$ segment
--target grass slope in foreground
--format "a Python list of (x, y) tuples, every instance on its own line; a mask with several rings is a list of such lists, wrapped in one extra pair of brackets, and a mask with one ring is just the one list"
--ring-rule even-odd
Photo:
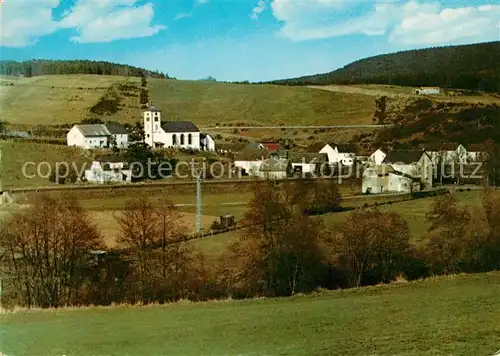
[(101, 308), (30, 312), (20, 312), (0, 316), (2, 326), (0, 333), (2, 351), (9, 355), (203, 355), (431, 355), (493, 355), (500, 347), (500, 297), (500, 273), (443, 277), (409, 283), (378, 286), (291, 298), (202, 303), (181, 303), (164, 306)]

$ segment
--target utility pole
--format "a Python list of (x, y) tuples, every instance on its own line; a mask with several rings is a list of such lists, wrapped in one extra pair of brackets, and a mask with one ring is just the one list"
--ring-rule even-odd
[(203, 216), (202, 207), (202, 199), (201, 186), (202, 174), (203, 170), (198, 168), (198, 169), (193, 170), (196, 176), (196, 233), (201, 233), (203, 228), (202, 225), (202, 214)]

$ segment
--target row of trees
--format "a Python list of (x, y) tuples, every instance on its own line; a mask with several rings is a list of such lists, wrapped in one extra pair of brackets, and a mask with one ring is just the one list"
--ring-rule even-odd
[(58, 307), (66, 305), (164, 302), (185, 298), (200, 300), (229, 297), (283, 296), (309, 292), (318, 288), (342, 288), (390, 282), (399, 276), (411, 279), (437, 274), (489, 271), (500, 267), (500, 196), (485, 192), (481, 204), (473, 209), (462, 207), (452, 194), (437, 197), (427, 215), (429, 229), (427, 238), (417, 245), (411, 243), (408, 224), (398, 213), (371, 208), (355, 210), (339, 225), (326, 229), (321, 217), (309, 213), (314, 207), (332, 201), (340, 204), (338, 192), (330, 181), (289, 183), (265, 182), (256, 185), (244, 223), (251, 227), (241, 231), (240, 237), (222, 256), (208, 258), (195, 250), (192, 242), (186, 242), (186, 227), (181, 224), (180, 213), (167, 201), (151, 201), (141, 198), (129, 202), (123, 211), (116, 216), (120, 229), (117, 240), (118, 248), (104, 253), (105, 243), (85, 211), (72, 198), (55, 196), (38, 196), (28, 210), (19, 211), (9, 218), (0, 234), (1, 271), (5, 284), (4, 305)]
[(4, 60), (0, 62), (0, 75), (21, 75), (28, 77), (43, 75), (70, 74), (88, 74), (107, 75), (130, 76), (147, 76), (157, 78), (169, 78), (168, 74), (157, 71), (152, 71), (132, 66), (102, 61), (78, 60), (30, 60), (21, 62)]

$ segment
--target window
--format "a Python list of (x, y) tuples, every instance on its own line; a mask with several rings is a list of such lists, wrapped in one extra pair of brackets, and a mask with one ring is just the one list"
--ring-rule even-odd
[(148, 139), (150, 136), (150, 134), (147, 134)]
[(159, 118), (158, 120), (158, 117), (155, 117), (154, 120), (156, 122), (158, 122)]
[(149, 122), (150, 120), (150, 118), (148, 117), (146, 117), (146, 121)]
[(188, 134), (188, 145), (191, 145), (192, 143), (192, 135), (190, 134)]
[(186, 144), (184, 142), (184, 134), (181, 134), (180, 139), (180, 144), (182, 145)]
[(173, 146), (174, 145), (178, 144), (177, 143), (177, 138), (176, 134), (173, 134), (172, 139)]

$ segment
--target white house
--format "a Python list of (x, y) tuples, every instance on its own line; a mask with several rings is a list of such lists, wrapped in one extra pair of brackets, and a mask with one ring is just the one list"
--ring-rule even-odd
[(124, 148), (128, 147), (128, 134), (123, 125), (116, 123), (109, 123), (105, 124), (75, 124), (70, 130), (67, 135), (67, 145), (79, 147), (87, 149), (98, 148), (104, 148), (113, 146), (116, 142), (116, 146), (120, 148)]
[(195, 124), (190, 121), (168, 121), (162, 122), (161, 112), (153, 106), (149, 110), (144, 112), (144, 124), (145, 142), (152, 147), (172, 147), (197, 150), (215, 150), (215, 142), (208, 134), (202, 134)]
[(409, 193), (420, 189), (420, 179), (416, 178), (404, 173), (395, 170), (391, 165), (385, 164), (377, 165), (366, 168), (363, 172), (362, 181), (362, 193), (370, 193), (374, 194), (390, 192), (407, 192)]
[(259, 174), (260, 168), (264, 160), (266, 160), (269, 155), (269, 153), (266, 149), (262, 148), (263, 149), (246, 148), (235, 155), (234, 160), (234, 167), (238, 169), (243, 171), (243, 173), (253, 176), (258, 176)]
[(110, 141), (110, 145), (111, 147), (115, 145), (119, 148), (127, 148), (129, 143), (128, 140), (128, 133), (124, 126), (121, 124), (114, 122), (109, 122), (105, 124), (105, 125), (111, 135)]
[(401, 149), (402, 150), (389, 150), (383, 162), (385, 164), (389, 164), (395, 171), (400, 172), (410, 177), (419, 178), (425, 188), (432, 188), (434, 170), (434, 166), (429, 155), (424, 150), (412, 149), (405, 150)]
[(383, 150), (379, 148), (368, 157), (368, 163), (370, 164), (381, 165), (384, 160), (386, 156), (386, 154)]
[(328, 158), (328, 162), (331, 164), (336, 164), (340, 163), (340, 164), (348, 166), (353, 166), (356, 155), (354, 151), (346, 146), (348, 145), (337, 145), (333, 143), (331, 144), (327, 144), (322, 147), (319, 151), (319, 153), (323, 153), (327, 154)]
[(212, 137), (208, 134), (206, 133), (201, 133), (200, 136), (200, 145), (202, 150), (211, 151), (215, 151), (215, 142)]
[(486, 155), (481, 146), (472, 144), (466, 147), (461, 144), (442, 144), (436, 149), (427, 152), (430, 156), (433, 163), (438, 164), (444, 163), (445, 164), (465, 164), (484, 161)]
[(413, 93), (417, 95), (437, 95), (441, 93), (441, 89), (438, 87), (418, 87), (420, 88), (415, 88), (413, 89)]
[(68, 133), (67, 136), (67, 145), (79, 147), (87, 149), (98, 148), (103, 148), (108, 147), (108, 140), (111, 134), (107, 128), (104, 124), (94, 124), (90, 125), (74, 125)]
[(328, 163), (328, 157), (326, 153), (294, 153), (296, 152), (288, 154), (288, 158), (291, 162), (293, 169), (301, 171), (303, 173), (308, 173), (321, 172), (321, 165)]
[(88, 182), (105, 184), (103, 183), (122, 182), (130, 182), (132, 178), (132, 171), (128, 168), (126, 163), (121, 158), (113, 156), (103, 156), (94, 160), (89, 170), (85, 170), (85, 178)]

